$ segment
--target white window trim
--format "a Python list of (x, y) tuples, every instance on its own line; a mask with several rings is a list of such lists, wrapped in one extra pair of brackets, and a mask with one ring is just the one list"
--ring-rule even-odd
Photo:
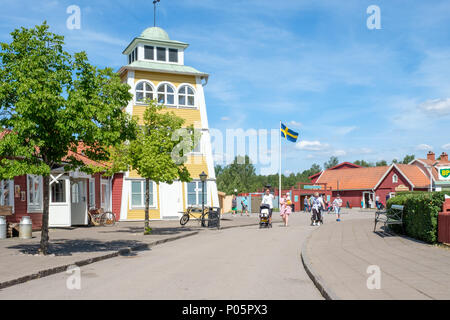
[[(95, 184), (96, 186), (95, 178), (90, 178), (89, 181), (89, 190), (88, 199), (90, 203), (91, 207), (96, 207), (96, 195)], [(93, 191), (93, 203), (91, 203), (91, 192), (92, 192), (91, 188), (91, 184), (92, 182), (94, 186)]]
[[(199, 180), (194, 180), (189, 183), (197, 183), (196, 188), (196, 200), (197, 204), (195, 205), (191, 205), (189, 204), (188, 193), (188, 182), (185, 183), (185, 191), (186, 207), (192, 206), (197, 207), (201, 207), (202, 205), (201, 193), (198, 189), (202, 182)], [(210, 205), (210, 201), (208, 191), (209, 184), (208, 182), (210, 181), (205, 181), (205, 192), (206, 190), (205, 197), (205, 207)]]
[[(42, 176), (31, 175), (27, 175), (27, 212), (30, 213), (42, 213), (43, 211), (43, 181)], [(40, 203), (36, 205), (37, 204), (30, 204), (30, 194), (29, 177), (40, 180), (39, 181), (39, 185)]]
[[(132, 210), (141, 210), (145, 209), (145, 179), (130, 179), (128, 180), (129, 186), (129, 209)], [(133, 206), (132, 203), (132, 182), (141, 182), (141, 187), (142, 193), (141, 198), (142, 202), (142, 206)], [(153, 203), (154, 204), (149, 206), (149, 209), (157, 209), (157, 196), (156, 198), (157, 191), (157, 187), (155, 182), (151, 181), (150, 182), (152, 185), (152, 191), (153, 189), (152, 195)]]
[[(4, 189), (4, 181), (8, 181), (9, 182), (8, 186), (9, 185), (8, 189), (9, 189), (8, 195), (9, 201), (11, 205), (10, 205), (12, 208), (12, 212), (14, 213), (14, 191), (14, 180), (0, 180), (0, 194), (3, 195)], [(0, 204), (1, 206), (1, 202)]]
[[(195, 89), (191, 84), (187, 83), (182, 83), (178, 86), (177, 91), (177, 96), (176, 101), (177, 99), (177, 104), (178, 108), (183, 109), (198, 109), (197, 104), (197, 93)], [(183, 86), (186, 86), (192, 89), (194, 94), (193, 93), (194, 99), (194, 106), (184, 105), (180, 105), (179, 102), (179, 97), (180, 93), (179, 92)], [(186, 98), (188, 95), (189, 94), (185, 94)]]
[[(170, 108), (177, 108), (178, 106), (178, 88), (174, 85), (172, 83), (165, 81), (163, 81), (158, 84), (158, 85), (155, 92), (156, 92), (156, 94), (155, 98), (158, 104), (163, 105)], [(159, 88), (164, 85), (168, 85), (174, 90), (173, 94), (174, 98), (174, 104), (167, 104), (167, 92), (164, 92), (165, 103), (159, 103), (159, 99), (158, 96), (162, 93), (158, 92)]]
[(395, 173), (392, 177), (392, 183), (398, 183), (398, 175), (396, 174)]
[(137, 98), (137, 86), (141, 83), (146, 83), (150, 85), (153, 91), (153, 99), (156, 99), (157, 101), (157, 89), (155, 89), (156, 87), (151, 81), (147, 80), (140, 80), (136, 82), (134, 88), (134, 100), (136, 105), (148, 105), (148, 104), (142, 101), (138, 101)]
[[(68, 186), (70, 188), (70, 182), (67, 186), (66, 182), (68, 179), (68, 177), (63, 177), (59, 179), (58, 178), (57, 182), (53, 182), (53, 183), (49, 185), (49, 205), (52, 206), (68, 206), (71, 201), (71, 190), (69, 190), (69, 193), (67, 190)], [(51, 189), (54, 184), (59, 183), (60, 183), (64, 185), (64, 189), (66, 200), (65, 202), (53, 202), (52, 193)]]

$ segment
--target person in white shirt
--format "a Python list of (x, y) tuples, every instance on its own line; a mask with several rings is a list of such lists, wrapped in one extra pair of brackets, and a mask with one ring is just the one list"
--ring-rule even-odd
[(270, 210), (269, 211), (269, 224), (273, 223), (272, 222), (272, 218), (273, 202), (274, 198), (273, 194), (270, 193), (270, 189), (266, 189), (265, 194), (263, 195), (261, 204), (264, 204), (269, 205)]
[(317, 191), (314, 195), (312, 202), (312, 225), (316, 226), (314, 225), (320, 226), (320, 225), (322, 221), (321, 210), (326, 207), (325, 206), (322, 197), (319, 197), (319, 193)]
[(334, 199), (333, 204), (334, 210), (336, 214), (337, 218), (336, 221), (340, 222), (340, 211), (342, 204), (342, 199), (341, 199), (339, 194), (338, 194), (336, 199)]

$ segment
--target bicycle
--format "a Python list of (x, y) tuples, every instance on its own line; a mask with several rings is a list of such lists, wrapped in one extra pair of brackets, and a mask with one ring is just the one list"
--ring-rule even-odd
[[(184, 214), (183, 215), (180, 219), (180, 225), (183, 226), (187, 224), (191, 217), (195, 219), (198, 219), (199, 223), (201, 223), (202, 227), (205, 227), (205, 221), (207, 221), (209, 217), (209, 208), (205, 207), (203, 212), (202, 214), (202, 209), (197, 207), (188, 207), (186, 211), (187, 212), (179, 212)], [(197, 218), (197, 216), (199, 213), (201, 217)]]
[(116, 218), (114, 214), (110, 211), (104, 212), (102, 208), (98, 209), (96, 208), (92, 208), (88, 210), (88, 224), (91, 226), (114, 226), (116, 222)]

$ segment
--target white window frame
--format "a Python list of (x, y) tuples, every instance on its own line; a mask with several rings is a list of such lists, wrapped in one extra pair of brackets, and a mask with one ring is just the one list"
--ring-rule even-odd
[[(101, 179), (100, 184), (100, 207), (104, 209), (106, 211), (111, 211), (112, 192), (111, 188), (111, 184), (110, 180), (106, 179)], [(106, 199), (103, 198), (103, 194), (102, 189), (103, 191), (103, 185), (107, 186), (106, 187), (105, 189), (106, 191), (105, 196), (106, 194)]]
[[(186, 183), (185, 188), (186, 206), (189, 207), (187, 206), (201, 207), (202, 205), (202, 194), (200, 191), (199, 187), (203, 183), (199, 180), (194, 180)], [(189, 204), (189, 200), (188, 195), (189, 194), (188, 189), (188, 184), (190, 183), (196, 183), (195, 192), (196, 190), (196, 203), (195, 205)], [(210, 196), (208, 192), (208, 181), (205, 181), (205, 206), (210, 206), (209, 196)]]
[(398, 175), (396, 174), (395, 173), (392, 177), (392, 183), (398, 183)]
[[(96, 197), (95, 182), (95, 178), (90, 178), (89, 181), (89, 193), (88, 198), (91, 209), (93, 207), (96, 207)], [(93, 187), (92, 189), (92, 185), (93, 183)], [(91, 197), (92, 194), (92, 199)]]
[[(178, 92), (176, 86), (175, 86), (169, 82), (163, 82), (159, 83), (157, 88), (156, 91), (156, 100), (158, 103), (158, 104), (166, 106), (166, 107), (177, 108), (178, 103), (177, 98)], [(167, 102), (167, 98), (168, 92), (166, 90), (162, 93), (159, 92), (160, 87), (165, 86), (165, 85), (169, 86), (173, 89), (174, 103), (172, 104), (168, 104)], [(160, 94), (164, 94), (164, 103), (160, 103), (159, 100), (159, 96)], [(172, 94), (173, 93), (168, 93), (170, 94)]]
[[(67, 205), (71, 200), (71, 194), (70, 192), (68, 193), (67, 190), (66, 179), (62, 179), (54, 182), (49, 185), (49, 201), (50, 205), (54, 206), (55, 205)], [(59, 184), (63, 185), (64, 191), (65, 202), (54, 202), (53, 199), (53, 194), (52, 189), (53, 185), (56, 185)], [(69, 194), (69, 200), (68, 198), (67, 194)]]
[[(145, 209), (145, 179), (130, 179), (129, 182), (129, 209), (132, 210), (140, 210)], [(136, 206), (132, 204), (132, 185), (133, 181), (134, 183), (139, 182), (141, 183), (141, 205)], [(152, 184), (152, 190), (150, 194), (150, 196), (152, 200), (153, 206), (151, 203), (149, 207), (151, 209), (157, 209), (157, 200), (156, 196), (157, 192), (157, 188), (156, 184), (152, 181), (149, 182)]]
[(8, 182), (8, 200), (12, 208), (13, 214), (14, 212), (14, 180), (0, 180), (0, 206), (5, 206), (5, 200), (3, 196), (4, 194), (5, 186), (5, 182)]
[[(146, 83), (149, 85), (150, 85), (152, 92), (152, 99), (157, 99), (157, 90), (156, 90), (154, 85), (151, 81), (145, 80), (139, 80), (141, 81), (136, 82), (134, 90), (134, 100), (136, 104), (141, 105), (148, 105), (143, 101), (138, 101), (137, 98), (137, 86), (142, 83)], [(144, 93), (144, 97), (146, 92), (147, 93), (145, 90), (145, 86), (144, 84), (144, 89), (142, 92)], [(144, 99), (145, 101), (145, 96)], [(139, 91), (141, 91), (140, 89)]]
[[(30, 213), (41, 213), (43, 210), (43, 181), (42, 176), (31, 175), (27, 175), (27, 212)], [(33, 186), (35, 184), (35, 180), (38, 180), (38, 186), (39, 200), (40, 201), (31, 203), (30, 198), (30, 194), (31, 190), (29, 182), (30, 177), (31, 178), (33, 182)]]
[[(197, 97), (196, 92), (193, 86), (187, 83), (183, 83), (179, 85), (177, 92), (177, 104), (179, 108), (194, 109), (198, 109), (196, 103), (197, 101)], [(193, 92), (193, 94), (192, 95), (187, 93), (187, 90), (185, 94), (180, 93), (180, 90), (184, 87), (190, 88)], [(187, 102), (189, 96), (193, 96), (194, 100), (194, 105), (192, 106), (188, 105)], [(186, 100), (185, 99), (186, 104), (182, 105), (181, 106), (179, 97), (182, 96), (184, 96)]]

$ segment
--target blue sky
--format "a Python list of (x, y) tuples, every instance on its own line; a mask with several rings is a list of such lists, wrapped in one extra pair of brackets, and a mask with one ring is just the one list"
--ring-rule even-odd
[[(307, 169), (314, 163), (322, 165), (333, 154), (343, 161), (362, 159), (367, 161), (390, 160), (412, 154), (423, 157), (430, 148), (438, 154), (450, 150), (450, 2), (443, 0), (418, 1), (382, 0), (311, 1), (293, 0), (268, 1), (264, 0), (231, 1), (201, 0), (160, 0), (157, 24), (168, 32), (172, 39), (188, 42), (190, 46), (186, 52), (185, 63), (211, 75), (208, 85), (205, 89), (210, 127), (223, 130), (227, 128), (260, 129), (278, 128), (279, 119), (301, 134), (299, 144), (283, 143), (283, 171), (287, 173)], [(93, 64), (118, 68), (126, 61), (122, 51), (132, 39), (153, 23), (153, 6), (151, 0), (57, 1), (0, 0), (0, 41), (9, 41), (9, 32), (20, 26), (30, 27), (47, 20), (53, 31), (66, 36), (67, 49), (71, 52), (85, 50)], [(81, 30), (68, 30), (66, 7), (77, 4), (81, 9)], [(365, 24), (369, 15), (365, 11), (372, 4), (381, 8), (381, 30), (369, 30)]]

